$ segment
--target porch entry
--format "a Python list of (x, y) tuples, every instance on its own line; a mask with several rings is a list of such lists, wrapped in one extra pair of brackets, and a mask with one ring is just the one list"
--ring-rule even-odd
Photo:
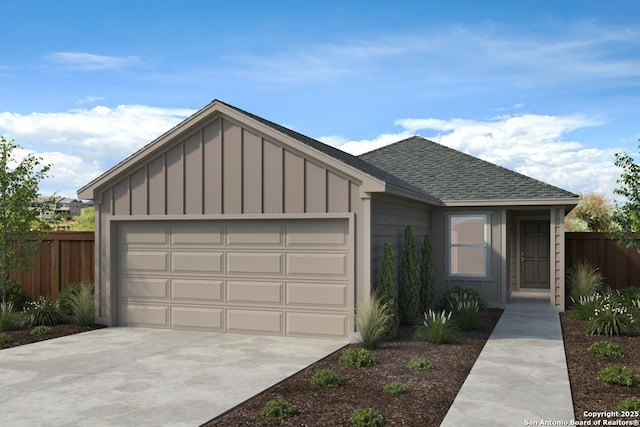
[(520, 289), (527, 290), (532, 290), (539, 289), (550, 290), (550, 284), (550, 221), (546, 220), (526, 220), (521, 222), (520, 237)]

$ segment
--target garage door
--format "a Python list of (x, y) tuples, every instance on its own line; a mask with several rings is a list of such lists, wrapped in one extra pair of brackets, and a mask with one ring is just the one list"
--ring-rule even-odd
[(141, 221), (121, 222), (118, 227), (118, 249), (117, 288), (118, 324), (132, 326), (306, 336), (347, 337), (349, 313), (353, 312), (353, 302), (348, 220), (344, 219), (315, 219), (309, 220), (167, 221)]

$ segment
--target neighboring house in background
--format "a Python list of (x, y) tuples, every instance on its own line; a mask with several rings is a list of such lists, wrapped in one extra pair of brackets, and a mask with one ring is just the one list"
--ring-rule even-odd
[(36, 206), (43, 207), (41, 217), (46, 219), (50, 219), (55, 217), (68, 220), (76, 216), (80, 215), (84, 206), (83, 202), (75, 199), (60, 197), (51, 197), (49, 198), (39, 197), (34, 204)]
[(547, 295), (551, 304), (561, 311), (564, 307), (564, 216), (579, 201), (576, 195), (416, 136), (357, 157), (216, 100), (79, 190), (79, 198), (93, 200), (96, 208), (96, 281), (100, 305), (97, 319), (106, 324), (283, 335), (346, 338), (354, 331), (354, 311), (357, 303), (367, 300), (379, 280), (384, 242), (390, 242), (399, 258), (404, 228), (411, 224), (419, 241), (426, 232), (433, 237), (436, 291), (440, 295), (459, 283), (473, 287), (491, 304), (505, 304), (515, 291), (532, 290)]

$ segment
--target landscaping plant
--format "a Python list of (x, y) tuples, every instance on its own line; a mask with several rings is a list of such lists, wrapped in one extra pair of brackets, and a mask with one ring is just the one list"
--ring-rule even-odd
[(21, 284), (15, 280), (9, 279), (6, 283), (6, 303), (12, 303), (15, 311), (23, 310), (25, 304), (29, 302), (29, 297)]
[(574, 303), (572, 310), (572, 314), (579, 318), (583, 320), (588, 320), (593, 317), (595, 311), (601, 304), (602, 295), (598, 292), (588, 296), (582, 296), (576, 301)]
[(6, 331), (10, 330), (19, 329), (22, 325), (22, 319), (20, 313), (14, 311), (14, 307), (12, 302), (5, 303), (0, 303), (0, 331)]
[(357, 306), (355, 321), (360, 337), (359, 341), (364, 348), (369, 349), (374, 349), (378, 347), (380, 341), (384, 338), (390, 318), (389, 308), (386, 303), (382, 303), (379, 297), (374, 292), (367, 303)]
[(625, 399), (617, 406), (617, 410), (621, 412), (640, 412), (640, 397), (630, 397)]
[(51, 326), (57, 324), (61, 318), (60, 314), (55, 305), (52, 304), (49, 298), (42, 296), (37, 301), (28, 303), (24, 309), (24, 316), (26, 325), (31, 328), (42, 325), (47, 326)]
[(311, 379), (310, 383), (313, 387), (334, 388), (340, 387), (343, 383), (343, 382), (339, 375), (335, 371), (328, 369), (322, 369), (315, 373)]
[(375, 362), (372, 354), (367, 349), (361, 348), (349, 348), (341, 355), (338, 362), (340, 366), (361, 367), (372, 366)]
[(264, 418), (272, 420), (283, 420), (295, 415), (296, 411), (286, 400), (282, 399), (272, 399), (267, 402), (261, 410), (261, 414)]
[(355, 410), (350, 418), (350, 422), (351, 426), (358, 427), (380, 427), (384, 426), (384, 419), (381, 414), (374, 410), (370, 408), (360, 408)]
[(75, 323), (80, 326), (90, 326), (94, 324), (95, 320), (95, 287), (93, 283), (82, 283), (76, 288), (78, 289), (69, 296), (69, 307)]
[(625, 386), (640, 386), (640, 375), (634, 373), (632, 369), (628, 367), (620, 365), (609, 365), (601, 370), (598, 375), (598, 380), (608, 383)]
[(588, 319), (588, 328), (591, 334), (611, 336), (629, 335), (633, 333), (636, 320), (634, 317), (634, 311), (626, 307), (614, 293), (609, 292), (601, 298), (599, 303), (594, 310), (593, 316)]
[(421, 287), (420, 280), (420, 271), (418, 259), (417, 244), (412, 228), (409, 224), (405, 229), (404, 234), (404, 242), (402, 250), (402, 265), (399, 294), (400, 323), (404, 325), (414, 325), (418, 320), (420, 316), (420, 291)]
[(51, 328), (48, 326), (41, 325), (33, 328), (32, 329), (30, 333), (33, 335), (42, 336), (47, 335), (51, 333)]
[(428, 310), (424, 315), (424, 322), (418, 326), (413, 337), (417, 340), (430, 342), (436, 344), (452, 343), (457, 341), (460, 331), (456, 324), (451, 318), (453, 312)]
[(381, 269), (381, 280), (377, 292), (381, 303), (388, 307), (389, 314), (389, 318), (385, 328), (384, 338), (388, 340), (396, 339), (400, 322), (399, 318), (398, 297), (398, 289), (396, 279), (395, 259), (391, 244), (387, 242), (384, 246), (384, 251)]
[(481, 311), (487, 310), (487, 304), (476, 290), (468, 286), (456, 285), (454, 288), (448, 291), (443, 295), (439, 305), (442, 310), (455, 311), (458, 302), (463, 301), (475, 301)]
[(5, 344), (12, 341), (13, 339), (11, 336), (3, 332), (0, 332), (0, 345)]
[(386, 384), (383, 389), (386, 393), (394, 395), (402, 394), (406, 393), (410, 391), (409, 387), (399, 381), (393, 381), (391, 382)]
[(436, 305), (435, 288), (435, 277), (433, 259), (433, 248), (431, 235), (427, 233), (424, 236), (422, 248), (422, 258), (420, 275), (421, 279), (420, 300), (420, 312), (423, 313), (429, 309), (433, 309)]
[(624, 357), (624, 353), (622, 349), (618, 344), (606, 340), (602, 340), (594, 343), (587, 349), (592, 354), (604, 357), (620, 358)]
[(432, 362), (427, 359), (418, 357), (411, 359), (411, 360), (408, 365), (408, 368), (412, 370), (421, 371), (433, 370), (434, 366)]
[(572, 266), (567, 272), (567, 282), (570, 292), (570, 298), (574, 304), (579, 302), (581, 298), (589, 297), (595, 294), (603, 285), (603, 277), (599, 271), (598, 267), (591, 264), (587, 261), (583, 260), (575, 263)]

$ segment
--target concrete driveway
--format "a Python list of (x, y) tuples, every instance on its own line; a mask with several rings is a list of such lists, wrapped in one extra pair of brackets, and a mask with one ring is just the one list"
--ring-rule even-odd
[(345, 345), (344, 341), (153, 329), (113, 327), (0, 351), (0, 424), (10, 426), (198, 426)]

